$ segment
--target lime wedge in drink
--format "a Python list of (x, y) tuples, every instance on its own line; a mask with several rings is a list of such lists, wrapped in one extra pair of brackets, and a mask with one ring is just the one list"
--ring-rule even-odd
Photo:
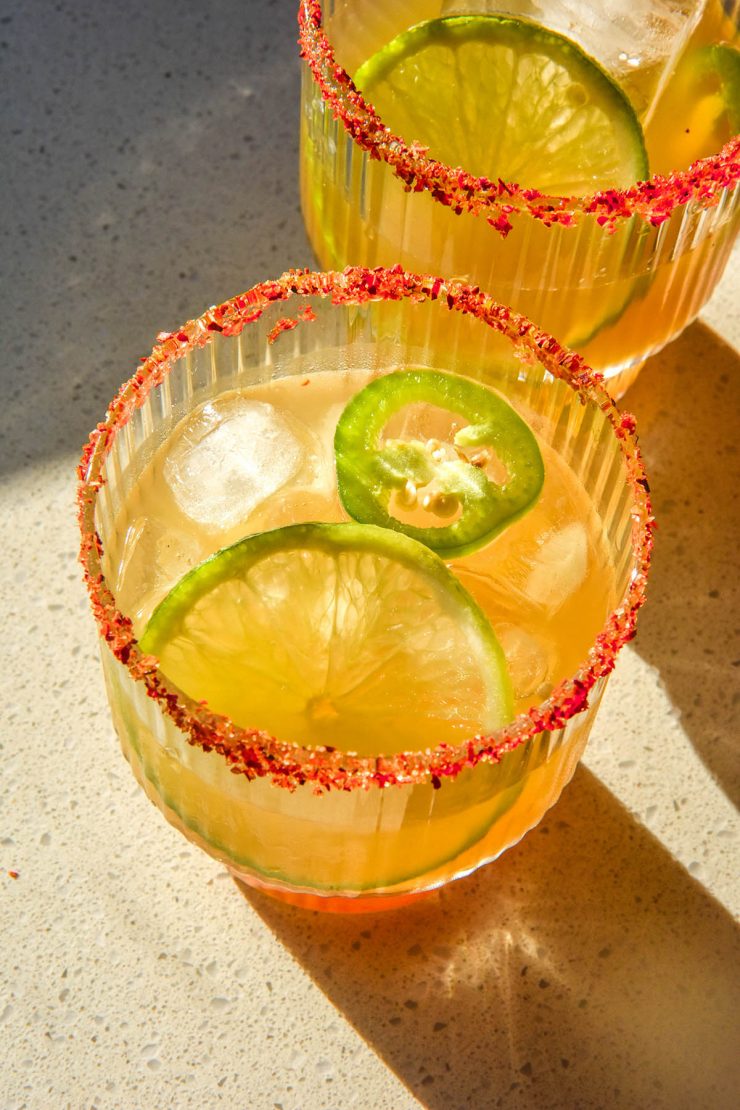
[(493, 730), (512, 718), (512, 695), (503, 653), (483, 612), (437, 556), (414, 540), (385, 529), (348, 523), (295, 525), (249, 537), (221, 551), (188, 573), (156, 609), (141, 641), (143, 651), (159, 656), (162, 672), (184, 692), (243, 726), (265, 729), (282, 739), (309, 745), (327, 745), (369, 756), (462, 741), (479, 732)]
[[(262, 727), (287, 740), (344, 747), (368, 755), (461, 740), (505, 723), (512, 717), (512, 693), (503, 653), (483, 612), (435, 554), (409, 537), (375, 527), (350, 523), (296, 525), (253, 536), (221, 551), (186, 575), (155, 611), (140, 642), (144, 651), (158, 655), (163, 672), (182, 689), (243, 725)], [(477, 841), (512, 807), (522, 791), (530, 749), (509, 753), (498, 766), (486, 763), (463, 769), (454, 781), (381, 791), (374, 806), (363, 807), (364, 792), (332, 792), (296, 826), (295, 815), (286, 827), (273, 794), (267, 807), (260, 803), (265, 790), (282, 792), (267, 782), (255, 782), (240, 803), (219, 792), (206, 769), (197, 777), (154, 745), (143, 773), (154, 778), (163, 801), (222, 858), (297, 885), (327, 890), (389, 887), (445, 865)], [(348, 830), (340, 841), (327, 840), (322, 827), (339, 821)], [(227, 773), (227, 792), (238, 786)]]
[(713, 75), (720, 92), (723, 110), (718, 115), (726, 117), (727, 126), (722, 135), (723, 142), (740, 131), (740, 49), (727, 43), (718, 43), (706, 48), (708, 56), (703, 65)]
[[(458, 557), (478, 549), (534, 505), (543, 485), (544, 467), (537, 441), (527, 424), (500, 395), (470, 379), (429, 369), (390, 373), (372, 381), (351, 399), (340, 417), (335, 434), (335, 453), (340, 497), (347, 512), (357, 520), (402, 532), (447, 558)], [(407, 412), (395, 435), (389, 434), (395, 417)], [(428, 434), (438, 429), (440, 438)]]
[(686, 168), (695, 160), (715, 154), (732, 136), (740, 131), (740, 50), (726, 42), (700, 46), (686, 52), (680, 60), (676, 70), (646, 125), (646, 132), (653, 151), (653, 170), (662, 174)]
[(477, 14), (434, 19), (406, 30), (363, 63), (353, 80), (394, 133), (429, 146), (431, 156), (477, 175), (519, 183), (552, 194), (583, 195), (609, 187), (625, 187), (648, 175), (648, 163), (640, 124), (627, 97), (599, 65), (570, 40), (527, 21), (491, 15)]

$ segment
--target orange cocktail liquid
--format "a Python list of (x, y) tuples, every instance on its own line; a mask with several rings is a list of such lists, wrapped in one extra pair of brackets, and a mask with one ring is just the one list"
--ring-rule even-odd
[[(129, 702), (110, 653), (103, 654), (114, 718), (126, 753), (141, 783), (173, 823), (249, 881), (299, 890), (298, 900), (311, 905), (312, 891), (331, 909), (331, 890), (353, 891), (352, 908), (362, 909), (364, 890), (390, 890), (403, 900), (404, 892), (430, 888), (495, 856), (520, 838), (559, 795), (585, 745), (587, 728), (551, 753), (546, 735), (504, 756), (499, 765), (484, 763), (466, 770), (436, 791), (431, 783), (380, 790), (333, 791), (318, 798), (310, 790), (290, 792), (263, 780), (231, 774), (224, 760), (184, 743), (176, 750), (161, 740), (156, 719)], [(349, 519), (338, 498), (333, 449), (334, 429), (345, 404), (378, 372), (343, 368), (310, 370), (217, 395), (182, 419), (148, 462), (126, 497), (107, 542), (107, 573), (122, 611), (131, 617), (139, 636), (155, 606), (188, 570), (219, 549), (249, 534), (304, 521), (338, 522)], [(559, 681), (578, 670), (615, 601), (615, 577), (602, 522), (580, 480), (552, 447), (540, 441), (547, 476), (536, 506), (479, 551), (448, 564), (484, 610), (507, 657), (518, 713), (544, 700)], [(222, 454), (238, 449), (247, 427), (272, 440), (274, 452), (293, 459), (288, 478), (267, 463), (245, 514), (231, 513), (227, 505), (219, 522), (209, 500), (219, 466), (208, 468), (189, 465), (185, 437), (203, 419), (220, 428)], [(436, 414), (414, 410), (403, 434), (422, 434)], [(536, 433), (539, 417), (518, 406)], [(273, 730), (280, 737), (279, 710)]]
[[(307, 66), (303, 71), (301, 187), (303, 213), (311, 243), (323, 267), (340, 268), (347, 264), (390, 265), (398, 261), (413, 271), (450, 274), (488, 289), (583, 354), (590, 365), (605, 374), (614, 396), (620, 396), (638, 374), (644, 360), (678, 334), (699, 313), (723, 271), (738, 225), (738, 205), (730, 189), (716, 206), (678, 204), (670, 219), (656, 226), (636, 216), (620, 219), (607, 231), (593, 216), (581, 215), (576, 226), (547, 226), (527, 213), (514, 214), (506, 239), (486, 223), (485, 214), (455, 213), (424, 190), (407, 192), (386, 161), (371, 158), (347, 133), (325, 102)], [(731, 135), (729, 118), (719, 126), (716, 97), (698, 98), (694, 82), (700, 49), (712, 43), (737, 41), (737, 28), (719, 0), (707, 0), (700, 18), (667, 72), (658, 79), (650, 64), (640, 69), (639, 57), (624, 89), (641, 117), (651, 173), (668, 174), (715, 153)], [(517, 5), (469, 3), (442, 4), (437, 0), (416, 0), (402, 7), (383, 1), (323, 4), (324, 26), (338, 62), (350, 74), (406, 27), (449, 13), (515, 11)], [(406, 143), (418, 137), (404, 134)]]

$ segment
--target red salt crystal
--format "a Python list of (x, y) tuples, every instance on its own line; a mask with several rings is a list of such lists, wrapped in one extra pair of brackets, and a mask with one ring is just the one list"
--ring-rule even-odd
[(270, 301), (274, 301), (284, 299), (284, 293), (278, 282), (265, 282), (263, 285), (263, 293), (266, 299)]
[(8, 875), (10, 878), (15, 880), (19, 878), (19, 872), (16, 870), (8, 870)]
[(224, 337), (234, 337), (239, 335), (243, 329), (245, 321), (241, 319), (236, 319), (230, 322), (223, 322), (221, 333)]
[(281, 317), (276, 323), (267, 336), (267, 342), (272, 345), (283, 332), (292, 330), (298, 326), (298, 320), (286, 317)]
[(487, 221), (496, 231), (500, 233), (503, 238), (507, 237), (513, 227), (511, 222), (505, 214), (500, 214), (494, 217), (489, 217)]

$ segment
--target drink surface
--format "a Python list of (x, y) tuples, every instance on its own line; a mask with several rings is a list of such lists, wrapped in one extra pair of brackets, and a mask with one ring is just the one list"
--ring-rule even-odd
[[(185, 417), (151, 459), (125, 501), (115, 535), (108, 545), (112, 576), (121, 610), (131, 616), (139, 636), (162, 598), (191, 569), (218, 550), (246, 536), (309, 521), (330, 523), (350, 520), (338, 493), (333, 440), (340, 413), (371, 377), (365, 370), (336, 370), (294, 375), (218, 396)], [(483, 610), (503, 649), (513, 687), (515, 714), (545, 699), (555, 684), (579, 668), (614, 601), (614, 573), (606, 550), (601, 523), (578, 479), (554, 450), (540, 442), (546, 478), (535, 506), (477, 551), (447, 561), (450, 569)], [(413, 405), (401, 410), (390, 429), (395, 437), (420, 441), (444, 442), (455, 432), (455, 417), (432, 405)], [(326, 717), (307, 722), (299, 737), (291, 734), (289, 720), (274, 701), (267, 717), (237, 723), (267, 729), (282, 739), (322, 744), (342, 733), (340, 719), (328, 734)], [(408, 517), (432, 525), (441, 523), (432, 510), (416, 505)], [(359, 754), (380, 754), (369, 731)], [(301, 595), (295, 597), (296, 618), (300, 617)]]

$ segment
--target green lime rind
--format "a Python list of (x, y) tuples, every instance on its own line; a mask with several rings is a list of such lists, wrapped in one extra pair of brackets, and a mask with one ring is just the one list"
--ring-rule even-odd
[(728, 125), (731, 133), (740, 133), (740, 49), (728, 43), (717, 43), (706, 47), (697, 52), (697, 73), (705, 77), (715, 74), (726, 108)]
[[(731, 135), (740, 132), (740, 50), (727, 43), (718, 43), (697, 48), (690, 57), (693, 82), (690, 87), (693, 101), (698, 103), (705, 96), (719, 95), (718, 112), (715, 137), (718, 144), (727, 141)], [(632, 303), (645, 296), (652, 286), (655, 273), (642, 273), (628, 289), (622, 302), (611, 306), (609, 314), (590, 329), (579, 333), (565, 336), (564, 340), (568, 346), (581, 350), (606, 329), (617, 324)], [(655, 234), (654, 228), (643, 226), (637, 233), (645, 237)], [(627, 233), (631, 238), (635, 233), (628, 226)], [(630, 252), (635, 252), (637, 248), (631, 243)], [(614, 234), (625, 234), (619, 227)], [(619, 266), (613, 269), (618, 272)]]
[[(334, 443), (339, 494), (344, 508), (356, 520), (404, 534), (432, 549), (447, 560), (476, 551), (534, 505), (544, 482), (544, 464), (535, 436), (522, 418), (497, 394), (472, 380), (431, 370), (393, 372), (371, 382), (350, 401), (338, 420)], [(415, 402), (433, 405), (459, 415), (469, 422), (455, 437), (457, 447), (492, 446), (508, 472), (506, 482), (501, 487), (490, 480), (482, 470), (460, 458), (434, 463), (422, 444), (412, 441), (382, 441), (384, 428), (396, 413)], [(409, 524), (398, 519), (389, 509), (390, 495), (408, 482), (426, 481), (433, 471), (440, 491), (459, 500), (461, 515), (450, 524), (428, 527)]]
[[(408, 536), (376, 527), (371, 524), (347, 522), (331, 524), (310, 522), (288, 526), (248, 536), (219, 551), (188, 572), (154, 610), (140, 643), (142, 650), (156, 655), (165, 642), (181, 632), (188, 614), (198, 600), (227, 579), (244, 576), (252, 565), (276, 552), (313, 549), (333, 553), (349, 550), (383, 555), (430, 577), (442, 585), (460, 609), (469, 615), (482, 642), (487, 646), (494, 662), (506, 665), (502, 652), (491, 626), (484, 613), (455, 576), (429, 547)], [(296, 608), (300, 607), (300, 598), (296, 598)]]
[[(566, 335), (562, 341), (566, 346), (584, 354), (588, 361), (588, 353), (586, 349), (590, 343), (608, 329), (617, 325), (629, 307), (635, 302), (645, 297), (652, 286), (654, 279), (654, 273), (644, 273), (634, 278), (629, 285), (621, 301), (614, 303), (611, 307), (608, 315), (594, 323), (588, 328)], [(652, 228), (644, 227), (638, 233), (646, 236), (651, 233)], [(608, 304), (608, 293), (603, 300)], [(599, 365), (594, 361), (593, 366)]]
[(607, 188), (628, 186), (648, 176), (648, 160), (642, 129), (631, 102), (616, 82), (572, 40), (526, 20), (481, 13), (438, 18), (420, 23), (399, 35), (363, 63), (354, 76), (355, 84), (375, 105), (387, 125), (428, 145), (433, 156), (490, 178), (498, 177), (553, 194), (584, 194)]
[[(424, 843), (425, 817), (429, 810), (431, 786), (422, 785), (413, 788), (407, 809), (410, 821), (415, 823), (419, 833), (414, 839), (414, 860), (391, 850), (375, 868), (366, 860), (357, 859), (357, 872), (367, 876), (364, 881), (355, 882), (350, 889), (358, 893), (392, 888), (443, 867), (481, 841), (498, 821), (507, 814), (521, 795), (530, 769), (529, 748), (522, 748), (507, 754), (498, 765), (483, 763), (474, 768), (464, 770), (454, 782), (445, 782), (433, 795), (435, 805), (433, 822), (439, 822), (459, 811), (463, 803), (470, 820), (463, 828), (452, 826), (442, 851), (437, 847), (427, 848)], [(228, 865), (248, 868), (264, 878), (280, 881), (294, 887), (330, 893), (347, 891), (347, 886), (308, 873), (304, 874), (276, 866), (265, 866), (263, 844), (255, 828), (255, 851), (237, 851), (220, 836), (215, 836), (207, 820), (185, 807), (179, 797), (164, 786), (155, 766), (149, 763), (145, 746), (140, 743), (139, 721), (130, 719), (127, 711), (119, 721), (142, 774), (150, 782), (161, 801), (179, 820), (184, 828), (193, 832), (212, 855)]]
[[(194, 610), (207, 595), (233, 580), (248, 580), (252, 568), (275, 556), (281, 556), (288, 552), (322, 552), (335, 559), (345, 553), (367, 553), (407, 567), (423, 582), (425, 578), (434, 590), (438, 605), (445, 607), (462, 629), (485, 683), (487, 718), (481, 725), (486, 730), (499, 727), (513, 716), (513, 695), (504, 654), (485, 614), (455, 576), (428, 547), (405, 535), (369, 524), (348, 522), (335, 524), (315, 523), (297, 524), (250, 536), (218, 552), (186, 574), (155, 609), (140, 641), (141, 650), (164, 659), (166, 674), (167, 648), (176, 642), (188, 645), (190, 633), (187, 625)], [(274, 629), (275, 638), (289, 637), (301, 612), (302, 596), (286, 598), (285, 627)], [(186, 690), (193, 697), (205, 696), (197, 691)], [(237, 721), (247, 727), (255, 722)], [(177, 683), (178, 675), (169, 675)]]
[[(368, 877), (350, 889), (359, 892), (391, 888), (442, 867), (478, 843), (512, 807), (522, 792), (529, 773), (544, 761), (546, 754), (526, 745), (503, 756), (499, 764), (482, 763), (473, 768), (463, 770), (454, 781), (444, 781), (436, 792), (430, 785), (413, 787), (406, 811), (407, 819), (420, 830), (416, 838), (414, 861), (392, 852), (372, 871), (365, 861), (357, 860), (359, 873), (365, 872)], [(120, 688), (116, 692), (116, 722), (131, 750), (127, 758), (137, 760), (140, 773), (150, 782), (163, 805), (175, 815), (185, 828), (196, 834), (210, 853), (228, 865), (248, 868), (267, 879), (274, 879), (292, 886), (331, 893), (346, 888), (313, 874), (291, 871), (275, 866), (265, 866), (263, 845), (256, 827), (255, 832), (255, 850), (237, 851), (211, 828), (202, 815), (185, 807), (176, 792), (168, 788), (156, 766), (148, 757), (150, 744), (141, 743), (142, 726)], [(423, 842), (432, 794), (435, 823), (454, 816), (464, 807), (471, 820), (463, 829), (452, 827), (453, 833), (447, 837), (444, 851), (425, 849)]]
[[(235, 579), (249, 580), (250, 570), (275, 555), (282, 559), (286, 552), (321, 552), (337, 558), (346, 552), (382, 556), (384, 574), (393, 573), (396, 563), (412, 568), (416, 585), (446, 607), (471, 649), (487, 685), (486, 705), (500, 724), (512, 718), (513, 696), (503, 653), (485, 615), (454, 575), (430, 549), (397, 532), (356, 523), (326, 524), (308, 523), (250, 536), (219, 552), (185, 575), (155, 610), (139, 643), (143, 651), (159, 656), (165, 674), (169, 646), (175, 641), (187, 643), (194, 629), (189, 623), (193, 611), (213, 591)], [(518, 751), (505, 757), (500, 765), (483, 764), (462, 771), (459, 777), (436, 790), (429, 784), (412, 789), (403, 823), (414, 829), (413, 851), (400, 852), (392, 831), (357, 841), (358, 859), (352, 863), (353, 890), (371, 890), (393, 886), (439, 868), (476, 843), (513, 804), (522, 789), (523, 757)], [(259, 827), (239, 843), (228, 843), (194, 799), (188, 806), (177, 795), (177, 778), (151, 764), (138, 739), (137, 728), (125, 729), (142, 762), (142, 771), (154, 783), (164, 803), (222, 859), (298, 886), (328, 891), (346, 888), (348, 878), (342, 866), (334, 879), (332, 860), (313, 862), (312, 850), (282, 848), (271, 862), (269, 844), (262, 844)], [(238, 623), (238, 616), (215, 606), (224, 628)], [(285, 605), (295, 621), (302, 604), (300, 595)], [(218, 636), (219, 628), (208, 630), (204, 644), (210, 635)], [(275, 638), (291, 632), (279, 626)], [(203, 630), (197, 625), (208, 605), (196, 621), (196, 636)]]

